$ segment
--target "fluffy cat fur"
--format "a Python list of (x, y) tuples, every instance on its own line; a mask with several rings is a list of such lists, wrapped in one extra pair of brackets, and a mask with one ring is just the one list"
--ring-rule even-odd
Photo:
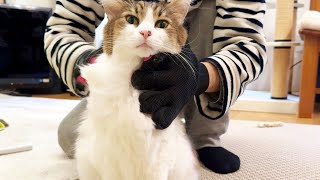
[[(199, 180), (198, 163), (180, 117), (176, 118), (170, 127), (164, 130), (155, 130), (153, 122), (149, 115), (139, 112), (140, 106), (138, 99), (140, 92), (131, 86), (131, 74), (141, 66), (143, 58), (161, 52), (179, 53), (186, 40), (187, 34), (182, 25), (191, 0), (174, 0), (170, 2), (151, 2), (124, 0), (108, 0), (103, 3), (109, 20), (104, 32), (104, 52), (95, 63), (81, 68), (82, 75), (87, 81), (90, 92), (84, 120), (78, 129), (79, 135), (76, 145), (76, 161), (80, 180)], [(166, 29), (156, 28), (155, 24), (160, 18), (170, 23)], [(125, 20), (129, 14), (139, 18), (139, 24), (130, 24)], [(152, 35), (146, 40), (139, 32), (147, 29)], [(138, 46), (146, 42), (148, 46)]]

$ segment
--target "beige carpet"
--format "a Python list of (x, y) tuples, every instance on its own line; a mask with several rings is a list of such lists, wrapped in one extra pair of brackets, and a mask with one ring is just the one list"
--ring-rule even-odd
[[(218, 175), (202, 169), (202, 180), (209, 180), (219, 179), (226, 180), (320, 180), (320, 126), (286, 124), (282, 127), (262, 129), (256, 127), (257, 122), (239, 121), (231, 121), (228, 133), (222, 137), (223, 146), (233, 151), (241, 157), (242, 163), (241, 169), (237, 173), (226, 175)], [(56, 133), (59, 122), (73, 106), (79, 102), (72, 100), (54, 100), (35, 98), (29, 98), (11, 97), (0, 95), (0, 118), (5, 119), (10, 123), (11, 127), (4, 131), (0, 131), (0, 148), (10, 145), (20, 144), (26, 142), (31, 142), (34, 148), (32, 151), (9, 155), (0, 156), (0, 180), (72, 180), (76, 178), (76, 174), (72, 162), (65, 157), (59, 148), (57, 141)]]

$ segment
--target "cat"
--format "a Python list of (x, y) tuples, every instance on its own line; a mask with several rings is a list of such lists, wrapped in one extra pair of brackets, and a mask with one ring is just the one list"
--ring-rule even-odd
[(80, 180), (199, 180), (199, 163), (187, 135), (181, 117), (177, 117), (171, 125), (166, 130), (157, 130), (150, 116), (140, 112), (139, 96), (140, 92), (132, 87), (131, 78), (134, 71), (140, 68), (145, 58), (161, 52), (176, 54), (180, 53), (187, 40), (187, 32), (183, 25), (184, 20), (190, 6), (190, 0), (154, 1), (114, 0), (107, 0), (102, 2), (108, 18), (108, 22), (104, 30), (103, 54), (98, 57), (95, 63), (81, 67), (81, 74), (87, 81), (90, 93), (87, 99), (88, 103), (83, 122), (78, 129), (79, 135), (76, 144), (75, 155), (78, 173)]

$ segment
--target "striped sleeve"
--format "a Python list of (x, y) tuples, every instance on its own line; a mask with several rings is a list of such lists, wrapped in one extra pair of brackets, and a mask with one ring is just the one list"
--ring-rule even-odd
[(217, 119), (223, 116), (243, 92), (247, 84), (257, 79), (263, 70), (267, 60), (266, 55), (265, 38), (263, 32), (263, 21), (266, 7), (265, 0), (217, 0), (217, 16), (215, 20), (215, 24), (213, 33), (213, 55), (210, 57), (204, 60), (214, 65), (218, 70), (221, 81), (220, 92), (216, 93), (206, 93), (196, 97), (197, 106), (201, 114), (210, 119)]
[(45, 46), (45, 51), (48, 60), (51, 66), (63, 81), (70, 89), (74, 93), (77, 95), (73, 76), (75, 68), (80, 56), (85, 52), (93, 51), (95, 49), (93, 45), (95, 29), (104, 18), (104, 11), (98, 0), (57, 0), (55, 11), (47, 23), (47, 27), (44, 40)]

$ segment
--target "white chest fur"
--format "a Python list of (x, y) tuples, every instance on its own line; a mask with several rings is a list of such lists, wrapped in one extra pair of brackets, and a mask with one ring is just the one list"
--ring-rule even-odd
[(90, 91), (88, 102), (87, 111), (84, 115), (84, 120), (79, 129), (79, 137), (76, 146), (76, 155), (78, 172), (81, 180), (175, 180), (179, 179), (194, 180), (198, 179), (197, 162), (186, 134), (180, 119), (176, 119), (170, 127), (165, 130), (160, 131), (155, 129), (152, 119), (148, 115), (142, 114), (139, 110), (139, 92), (131, 86), (131, 74), (142, 64), (139, 58), (133, 59), (116, 56), (112, 57), (106, 55), (102, 55), (98, 58), (97, 63), (82, 68), (82, 75), (87, 79)]

